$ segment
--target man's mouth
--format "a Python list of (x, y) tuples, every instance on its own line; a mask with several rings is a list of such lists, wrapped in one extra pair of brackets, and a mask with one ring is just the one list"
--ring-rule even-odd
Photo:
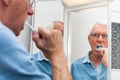
[(97, 45), (96, 48), (96, 50), (100, 50), (103, 46), (101, 45)]

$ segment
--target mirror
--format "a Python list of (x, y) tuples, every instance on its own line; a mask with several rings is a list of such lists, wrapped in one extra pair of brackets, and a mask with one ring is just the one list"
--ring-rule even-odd
[[(75, 6), (75, 4), (71, 5), (65, 3), (64, 1), (69, 1), (71, 0), (66, 0), (62, 1), (64, 2), (62, 5), (61, 0), (37, 0), (34, 7), (35, 7), (35, 15), (33, 18), (33, 26), (35, 26), (35, 28), (40, 25), (45, 27), (55, 20), (59, 20), (64, 21), (65, 25), (64, 30), (64, 38), (65, 54), (66, 52), (69, 67), (70, 69), (71, 64), (76, 60), (81, 57), (86, 55), (90, 49), (91, 49), (87, 39), (87, 37), (89, 33), (90, 28), (97, 22), (106, 24), (110, 27), (108, 27), (109, 37), (109, 59), (109, 71), (111, 75), (111, 79), (114, 80), (114, 77), (120, 78), (119, 75), (115, 75), (120, 73), (118, 70), (119, 68), (120, 70), (120, 64), (119, 55), (120, 51), (119, 49), (120, 47), (119, 42), (120, 44), (119, 36), (120, 18), (120, 1), (118, 0), (88, 0), (91, 2), (83, 2), (82, 4), (78, 4), (78, 2)], [(33, 53), (38, 51), (34, 45), (35, 44), (31, 43), (31, 49), (29, 50), (33, 50), (31, 52)], [(78, 0), (74, 0), (72, 1), (76, 1)], [(80, 2), (80, 0), (77, 1)], [(65, 13), (64, 11), (65, 8)], [(84, 1), (86, 0), (82, 0)], [(64, 7), (63, 5), (64, 3)], [(40, 8), (37, 8), (38, 7)]]

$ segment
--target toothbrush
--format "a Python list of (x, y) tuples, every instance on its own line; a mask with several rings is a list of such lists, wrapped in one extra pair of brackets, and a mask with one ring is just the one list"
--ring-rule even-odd
[(96, 50), (100, 50), (103, 46), (99, 45), (97, 47), (96, 45)]
[[(25, 22), (25, 26), (26, 24), (32, 31), (36, 30), (27, 22)], [(39, 37), (42, 38), (42, 36), (39, 32)]]
[(25, 26), (26, 24), (32, 31), (36, 30), (27, 22), (25, 22)]

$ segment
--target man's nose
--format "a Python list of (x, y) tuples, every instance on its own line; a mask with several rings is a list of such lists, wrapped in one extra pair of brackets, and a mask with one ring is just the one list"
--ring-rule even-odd
[(30, 6), (28, 11), (28, 15), (33, 15), (34, 13), (34, 11), (32, 7)]
[(98, 40), (101, 41), (105, 39), (101, 36), (103, 35), (99, 35)]

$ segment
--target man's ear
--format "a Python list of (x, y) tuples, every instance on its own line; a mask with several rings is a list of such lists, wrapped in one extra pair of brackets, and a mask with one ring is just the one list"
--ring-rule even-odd
[(11, 2), (13, 0), (2, 0), (2, 3), (6, 6), (8, 6)]

